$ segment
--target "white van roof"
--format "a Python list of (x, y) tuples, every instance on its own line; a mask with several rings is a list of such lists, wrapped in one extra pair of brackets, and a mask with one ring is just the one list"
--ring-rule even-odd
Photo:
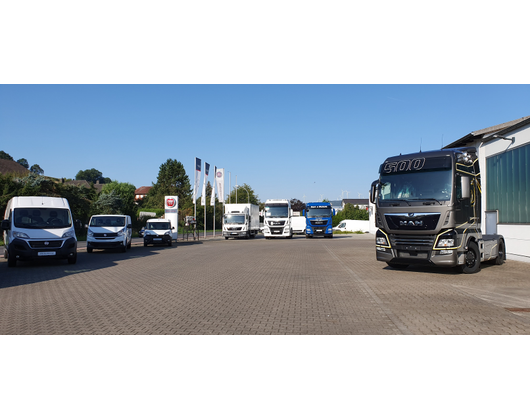
[(16, 208), (19, 207), (39, 207), (62, 208), (68, 208), (69, 210), (69, 205), (67, 199), (59, 197), (33, 196), (20, 196), (18, 197), (12, 197), (12, 206)]

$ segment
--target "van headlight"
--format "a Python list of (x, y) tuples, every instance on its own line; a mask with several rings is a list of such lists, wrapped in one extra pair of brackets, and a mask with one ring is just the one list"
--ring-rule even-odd
[(125, 232), (125, 228), (117, 232), (117, 236), (123, 236)]
[(73, 230), (69, 230), (65, 232), (62, 236), (62, 238), (67, 238), (74, 237), (74, 232)]
[(17, 238), (24, 239), (30, 239), (28, 235), (26, 233), (17, 231), (13, 231), (13, 236)]
[(87, 232), (87, 237), (94, 237), (94, 234), (93, 233), (89, 228)]

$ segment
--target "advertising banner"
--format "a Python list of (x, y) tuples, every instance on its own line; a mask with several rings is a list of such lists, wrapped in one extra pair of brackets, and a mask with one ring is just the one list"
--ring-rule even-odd
[(215, 165), (214, 167), (214, 173), (213, 171), (214, 176), (214, 180), (212, 184), (212, 191), (210, 204), (211, 206), (215, 206), (215, 199), (216, 181), (215, 181), (217, 169)]
[(201, 198), (201, 205), (204, 206), (206, 205), (206, 192), (207, 180), (209, 173), (209, 169), (210, 165), (209, 164), (205, 162), (204, 166), (205, 164), (204, 170), (205, 172), (203, 186)]
[(219, 202), (223, 203), (225, 202), (224, 195), (224, 169), (222, 168), (218, 168), (215, 175), (216, 182), (218, 195)]
[(200, 159), (196, 157), (195, 160), (195, 178), (193, 194), (193, 202), (196, 203), (197, 194), (199, 190), (201, 171), (201, 159)]

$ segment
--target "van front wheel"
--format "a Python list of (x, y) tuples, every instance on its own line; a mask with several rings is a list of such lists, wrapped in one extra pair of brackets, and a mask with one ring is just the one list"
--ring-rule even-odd
[(7, 257), (8, 263), (8, 267), (15, 267), (17, 262), (16, 258), (12, 257), (9, 253)]

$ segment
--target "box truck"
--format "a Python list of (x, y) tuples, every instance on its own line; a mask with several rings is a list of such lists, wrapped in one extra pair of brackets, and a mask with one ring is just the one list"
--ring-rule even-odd
[(259, 231), (259, 206), (254, 204), (246, 203), (242, 203), (238, 204), (225, 204), (222, 233), (226, 240), (231, 237), (236, 238), (247, 238), (254, 237)]
[(5, 249), (4, 256), (8, 262), (8, 267), (16, 266), (17, 261), (35, 259), (67, 259), (70, 264), (76, 263), (77, 257), (77, 241), (70, 207), (67, 199), (58, 197), (34, 196), (12, 197), (7, 204), (3, 221), (1, 223), (1, 228), (4, 232), (4, 241)]
[(497, 234), (485, 235), (481, 229), (481, 184), (479, 164), (476, 149), (469, 147), (402, 155), (387, 158), (380, 167), (378, 179), (371, 184), (370, 200), (375, 206), (375, 221), (377, 229), (375, 241), (377, 260), (386, 262), (390, 267), (397, 268), (423, 264), (450, 267), (456, 267), (457, 271), (465, 273), (475, 273), (479, 271), (481, 262), (486, 261), (501, 265), (505, 260), (505, 242), (503, 237)]

